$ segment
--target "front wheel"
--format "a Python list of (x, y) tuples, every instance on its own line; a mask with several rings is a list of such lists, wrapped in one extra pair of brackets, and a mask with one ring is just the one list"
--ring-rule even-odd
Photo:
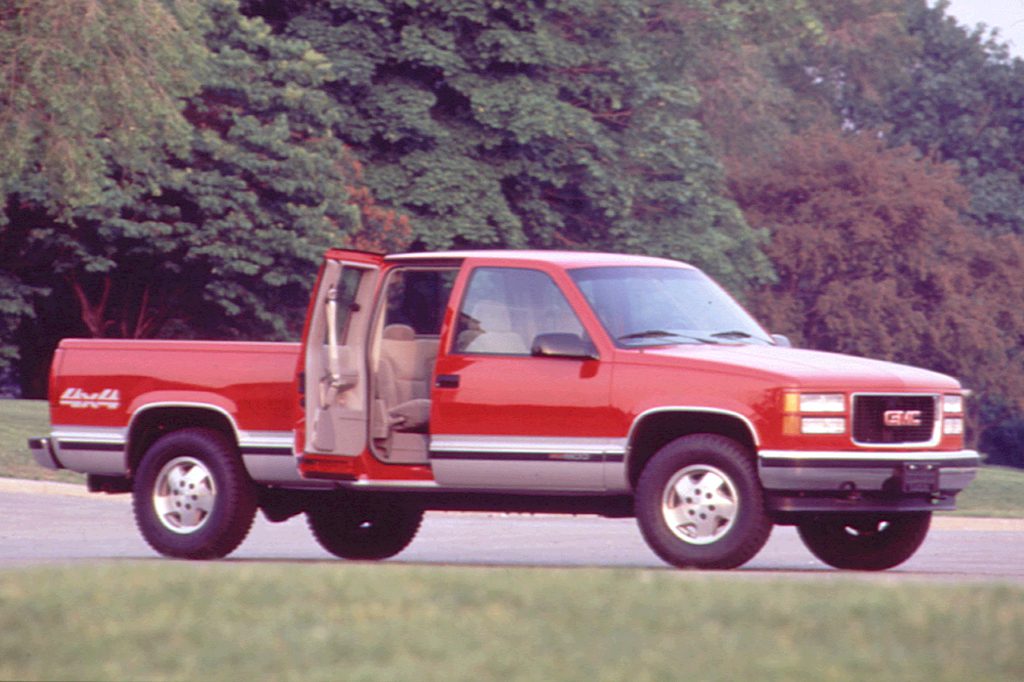
[(307, 512), (308, 524), (315, 538), (324, 549), (339, 558), (359, 560), (380, 560), (396, 555), (408, 546), (414, 538), (422, 522), (423, 510), (392, 499), (342, 495)]
[(922, 544), (930, 528), (931, 512), (917, 512), (892, 515), (828, 516), (822, 515), (799, 524), (798, 531), (803, 542), (816, 557), (825, 563), (838, 569), (873, 571), (885, 570), (901, 564), (910, 558)]
[(136, 523), (143, 537), (153, 549), (166, 556), (191, 559), (216, 559), (228, 555), (245, 539), (253, 523), (257, 506), (255, 491), (242, 464), (228, 440), (217, 431), (200, 428), (189, 428), (172, 432), (160, 438), (146, 452), (135, 476), (133, 488), (133, 506)]
[(772, 524), (765, 511), (763, 496), (752, 458), (744, 447), (732, 439), (715, 434), (695, 434), (676, 439), (659, 450), (645, 467), (638, 482), (635, 501), (638, 524), (647, 543), (663, 560), (678, 567), (717, 569), (735, 568), (749, 561), (767, 542)]

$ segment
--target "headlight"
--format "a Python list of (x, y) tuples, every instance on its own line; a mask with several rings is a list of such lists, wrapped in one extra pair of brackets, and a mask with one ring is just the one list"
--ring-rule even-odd
[(845, 433), (846, 429), (846, 420), (842, 417), (803, 417), (801, 420), (801, 432), (804, 434), (817, 434), (836, 435)]
[(943, 421), (943, 435), (964, 435), (964, 420), (961, 418), (945, 418)]

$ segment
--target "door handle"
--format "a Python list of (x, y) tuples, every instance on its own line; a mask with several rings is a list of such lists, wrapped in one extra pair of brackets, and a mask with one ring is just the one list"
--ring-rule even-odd
[(440, 388), (459, 388), (460, 379), (459, 375), (451, 374), (445, 374), (443, 375), (437, 375), (435, 382), (435, 387)]

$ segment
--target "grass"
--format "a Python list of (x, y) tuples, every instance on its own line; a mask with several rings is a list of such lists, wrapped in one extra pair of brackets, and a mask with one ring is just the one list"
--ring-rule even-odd
[[(47, 435), (50, 429), (46, 403), (42, 401), (0, 400), (0, 477), (32, 479), (83, 483), (84, 476), (72, 472), (47, 470), (36, 464), (27, 449), (26, 442), (29, 437)], [(986, 466), (981, 469), (977, 478), (958, 498), (958, 515), (988, 517), (1024, 518), (1024, 470)]]
[(0, 679), (415, 680), (770, 680), (1024, 680), (1024, 588), (1007, 586), (968, 586), (843, 582), (741, 581), (667, 571), (568, 569), (413, 567), (383, 564), (195, 564), (160, 562), (0, 571)]
[(958, 511), (954, 514), (966, 516), (1006, 518), (1024, 518), (1024, 470), (1014, 468), (994, 466), (983, 466), (977, 477), (957, 498)]

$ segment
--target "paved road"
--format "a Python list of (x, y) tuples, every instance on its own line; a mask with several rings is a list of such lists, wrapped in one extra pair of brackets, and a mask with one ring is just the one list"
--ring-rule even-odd
[[(392, 561), (427, 565), (568, 566), (630, 567), (668, 569), (644, 544), (633, 520), (611, 520), (587, 517), (430, 513), (413, 545)], [(78, 486), (7, 481), (0, 479), (0, 568), (51, 562), (158, 558), (135, 530), (128, 496), (89, 496)], [(911, 560), (894, 570), (869, 576), (876, 580), (924, 579), (945, 581), (1024, 582), (1024, 521), (939, 518), (923, 547)], [(228, 560), (233, 561), (336, 561), (316, 544), (300, 516), (282, 524), (271, 524), (259, 517), (248, 539)], [(765, 550), (738, 572), (747, 577), (797, 577), (811, 579), (866, 576), (862, 574), (834, 571), (816, 560), (802, 545), (793, 528), (776, 528)]]

